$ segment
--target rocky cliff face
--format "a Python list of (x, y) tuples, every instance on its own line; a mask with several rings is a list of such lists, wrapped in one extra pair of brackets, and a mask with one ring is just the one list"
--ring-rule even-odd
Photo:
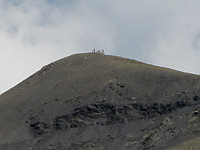
[(79, 54), (68, 57), (48, 65), (12, 89), (0, 96), (0, 149), (5, 150), (25, 150), (29, 149), (34, 150), (92, 150), (90, 149), (99, 150), (134, 150), (156, 150), (172, 148), (177, 149), (186, 148), (185, 144), (179, 145), (180, 143), (190, 141), (198, 138), (200, 131), (199, 125), (200, 87), (200, 76), (189, 74), (145, 64), (136, 61), (113, 56), (109, 56), (93, 53), (91, 54)]

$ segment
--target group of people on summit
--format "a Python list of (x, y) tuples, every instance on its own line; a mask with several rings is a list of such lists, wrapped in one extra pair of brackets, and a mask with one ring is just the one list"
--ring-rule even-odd
[(97, 51), (94, 49), (93, 48), (92, 53), (100, 53), (105, 54), (104, 49), (102, 50), (97, 50)]

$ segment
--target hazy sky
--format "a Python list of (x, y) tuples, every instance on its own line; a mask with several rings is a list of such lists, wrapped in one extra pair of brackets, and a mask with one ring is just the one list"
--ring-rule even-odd
[(122, 56), (161, 66), (172, 68), (183, 71), (200, 74), (200, 10), (200, 1), (198, 0), (103, 0), (0, 0), (0, 94), (23, 80), (30, 75), (38, 70), (45, 65), (60, 58), (65, 57), (78, 52), (90, 52), (93, 48), (100, 49), (105, 49), (107, 54)]

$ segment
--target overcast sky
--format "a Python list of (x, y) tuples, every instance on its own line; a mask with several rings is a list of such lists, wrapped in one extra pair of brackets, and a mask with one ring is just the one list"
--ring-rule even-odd
[(105, 49), (107, 54), (120, 56), (130, 58), (157, 65), (193, 73), (200, 74), (200, 9), (200, 0), (105, 0), (0, 0), (0, 93), (4, 92), (29, 76), (45, 65), (60, 58), (68, 56), (75, 53), (84, 52), (90, 52), (93, 48), (100, 49)]

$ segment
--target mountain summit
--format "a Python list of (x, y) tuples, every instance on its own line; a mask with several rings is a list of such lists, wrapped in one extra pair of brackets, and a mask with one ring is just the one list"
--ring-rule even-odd
[(169, 69), (146, 64), (133, 60), (114, 56), (110, 56), (97, 53), (88, 53), (86, 54), (76, 54), (49, 64), (16, 86), (0, 96), (0, 149), (3, 150), (165, 150), (163, 149), (178, 150), (188, 148), (199, 149), (200, 129), (199, 109), (200, 103), (200, 76), (181, 72)]

